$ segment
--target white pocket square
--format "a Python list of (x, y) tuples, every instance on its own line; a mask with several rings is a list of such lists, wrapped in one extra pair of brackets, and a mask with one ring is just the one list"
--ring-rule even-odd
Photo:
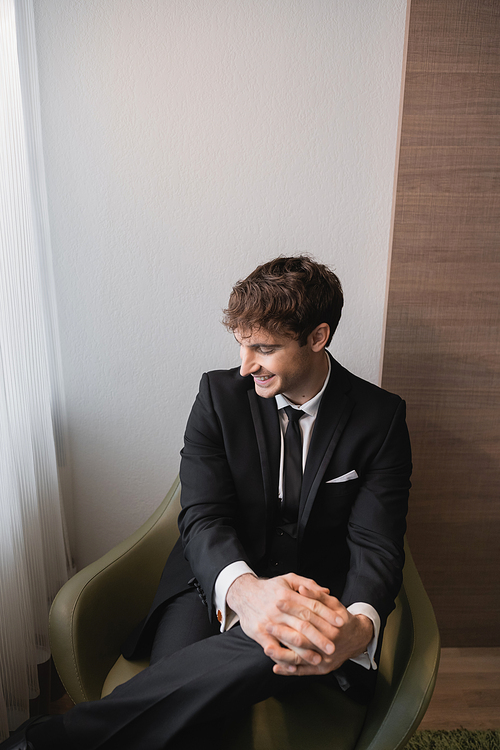
[(347, 473), (342, 475), (338, 477), (327, 481), (327, 483), (339, 483), (344, 482), (358, 478), (358, 473), (354, 470), (352, 470)]

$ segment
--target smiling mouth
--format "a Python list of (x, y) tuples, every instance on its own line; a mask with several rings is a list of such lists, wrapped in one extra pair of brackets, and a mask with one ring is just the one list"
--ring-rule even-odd
[(259, 383), (263, 383), (274, 377), (274, 375), (270, 375), (268, 376), (253, 376), (255, 381)]

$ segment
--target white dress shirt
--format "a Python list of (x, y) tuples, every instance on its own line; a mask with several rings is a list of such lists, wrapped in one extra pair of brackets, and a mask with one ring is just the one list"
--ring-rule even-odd
[[(330, 359), (328, 357), (328, 373), (321, 390), (314, 397), (304, 404), (299, 406), (291, 403), (284, 395), (280, 394), (275, 397), (280, 421), (281, 433), (280, 467), (279, 478), (279, 499), (283, 499), (284, 436), (288, 420), (284, 407), (288, 406), (304, 412), (304, 416), (300, 419), (299, 424), (301, 430), (303, 451), (302, 460), (304, 470), (306, 462), (312, 434), (320, 402), (329, 380), (331, 369)], [(237, 623), (239, 619), (235, 612), (229, 608), (226, 602), (227, 591), (234, 580), (244, 574), (249, 573), (257, 577), (253, 570), (243, 561), (235, 561), (222, 570), (216, 580), (214, 594), (216, 610), (221, 632), (228, 629)], [(350, 660), (368, 669), (377, 667), (374, 657), (377, 646), (380, 627), (380, 618), (376, 610), (369, 603), (357, 602), (346, 608), (353, 615), (363, 614), (372, 621), (374, 629), (374, 636), (364, 653)]]

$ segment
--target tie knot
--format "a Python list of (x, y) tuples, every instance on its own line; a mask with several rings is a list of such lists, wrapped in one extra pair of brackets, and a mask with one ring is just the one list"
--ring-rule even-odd
[(304, 416), (305, 412), (301, 410), (297, 410), (290, 406), (286, 406), (284, 409), (290, 422), (297, 422)]

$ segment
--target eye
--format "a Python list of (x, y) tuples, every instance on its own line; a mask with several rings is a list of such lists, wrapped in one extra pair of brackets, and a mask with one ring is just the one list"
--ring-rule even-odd
[(260, 347), (256, 350), (260, 353), (266, 355), (274, 354), (275, 350), (274, 348), (264, 347)]

